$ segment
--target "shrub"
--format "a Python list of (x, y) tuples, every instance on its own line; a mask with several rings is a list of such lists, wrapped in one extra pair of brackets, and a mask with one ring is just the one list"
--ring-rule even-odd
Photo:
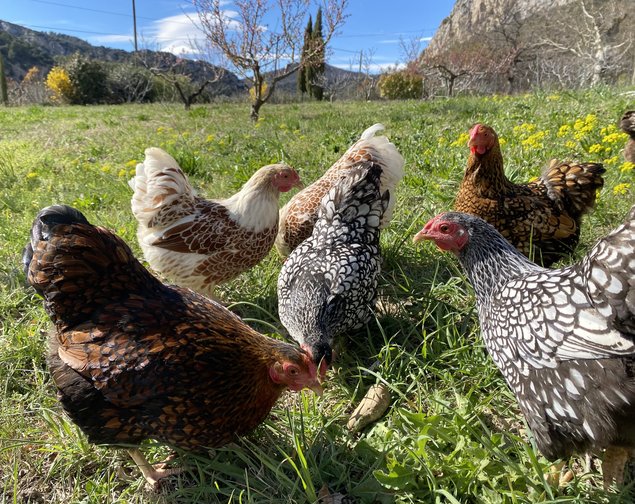
[(71, 103), (80, 104), (91, 104), (107, 102), (109, 94), (107, 80), (108, 76), (106, 70), (101, 62), (87, 59), (79, 53), (74, 53), (66, 62), (64, 66), (75, 89)]
[(421, 98), (423, 91), (423, 78), (419, 75), (409, 72), (400, 71), (384, 74), (380, 77), (379, 81), (380, 97), (390, 99), (404, 99)]
[(108, 77), (109, 88), (111, 100), (116, 103), (147, 102), (152, 102), (156, 97), (157, 91), (152, 74), (147, 70), (141, 67), (127, 63), (120, 64), (116, 63), (111, 66)]
[(55, 65), (49, 72), (46, 79), (46, 85), (53, 93), (52, 100), (56, 102), (71, 103), (73, 100), (75, 94), (75, 90), (68, 73), (64, 68)]

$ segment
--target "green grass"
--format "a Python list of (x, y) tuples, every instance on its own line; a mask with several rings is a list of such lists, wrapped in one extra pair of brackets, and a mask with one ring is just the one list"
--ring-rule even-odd
[[(0, 493), (2, 502), (179, 502), (315, 502), (323, 486), (356, 502), (454, 502), (475, 503), (574, 502), (629, 502), (629, 489), (613, 495), (602, 492), (600, 475), (579, 470), (572, 484), (560, 490), (547, 484), (543, 476), (550, 464), (535, 450), (514, 398), (483, 347), (474, 308), (474, 296), (454, 259), (427, 245), (415, 247), (410, 238), (434, 214), (450, 208), (468, 156), (464, 134), (476, 121), (494, 125), (501, 137), (509, 175), (519, 182), (534, 177), (551, 157), (606, 162), (606, 183), (595, 210), (586, 218), (578, 256), (620, 222), (635, 199), (635, 171), (621, 171), (624, 137), (611, 144), (610, 129), (633, 100), (614, 89), (490, 98), (477, 97), (425, 102), (335, 103), (267, 106), (256, 128), (248, 121), (246, 105), (229, 104), (194, 107), (189, 113), (178, 106), (134, 105), (111, 107), (31, 107), (0, 109)], [(393, 224), (381, 235), (384, 260), (380, 292), (391, 308), (363, 329), (338, 341), (339, 358), (321, 399), (308, 393), (284, 396), (263, 425), (241, 442), (201, 456), (178, 451), (178, 462), (187, 468), (158, 494), (150, 493), (130, 460), (120, 451), (91, 445), (62, 412), (45, 365), (47, 318), (39, 298), (24, 285), (20, 256), (36, 211), (49, 204), (64, 203), (78, 207), (90, 221), (112, 228), (126, 240), (140, 257), (126, 181), (148, 145), (162, 146), (177, 158), (201, 193), (213, 198), (236, 191), (260, 165), (284, 160), (298, 168), (306, 184), (314, 180), (341, 155), (366, 127), (381, 121), (406, 160), (406, 177), (399, 189)], [(275, 288), (280, 261), (273, 252), (263, 263), (222, 288), (220, 294), (258, 329), (269, 334), (283, 334), (277, 315)], [(390, 385), (393, 405), (381, 420), (354, 436), (345, 427), (349, 415), (368, 387), (379, 380)], [(171, 449), (150, 443), (144, 448), (152, 460), (162, 460)]]

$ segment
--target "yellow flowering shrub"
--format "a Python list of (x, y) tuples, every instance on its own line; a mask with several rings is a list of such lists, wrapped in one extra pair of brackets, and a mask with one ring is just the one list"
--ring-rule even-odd
[(71, 101), (75, 90), (68, 74), (65, 69), (57, 66), (55, 66), (49, 72), (46, 79), (46, 85), (53, 93), (52, 100), (60, 102), (66, 102)]

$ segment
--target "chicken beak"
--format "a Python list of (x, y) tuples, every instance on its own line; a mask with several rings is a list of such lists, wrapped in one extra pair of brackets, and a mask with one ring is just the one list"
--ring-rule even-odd
[(428, 229), (424, 228), (416, 234), (412, 239), (414, 243), (420, 242), (420, 241), (428, 239), (432, 239), (432, 238), (428, 233)]
[(298, 179), (294, 182), (292, 187), (298, 188), (300, 190), (304, 189), (305, 186), (300, 178), (298, 176)]
[(324, 391), (322, 386), (318, 379), (311, 383), (306, 387), (313, 391), (316, 395), (321, 396), (322, 396)]

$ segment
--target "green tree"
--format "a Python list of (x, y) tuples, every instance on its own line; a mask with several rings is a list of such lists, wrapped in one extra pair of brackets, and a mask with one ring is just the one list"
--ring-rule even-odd
[(312, 32), (312, 38), (314, 51), (314, 55), (312, 59), (312, 80), (307, 82), (311, 89), (311, 95), (318, 100), (323, 100), (324, 90), (323, 82), (325, 71), (325, 43), (323, 35), (322, 22), (322, 10), (320, 6), (317, 12), (315, 21)]
[(108, 88), (108, 74), (102, 63), (94, 60), (90, 60), (76, 51), (63, 65), (73, 85), (75, 92), (71, 103), (84, 105), (89, 104), (102, 103), (106, 102), (109, 95)]
[(3, 57), (0, 52), (0, 99), (5, 106), (8, 105), (8, 100), (7, 83)]
[(306, 69), (307, 69), (307, 60), (312, 38), (312, 18), (310, 15), (304, 34), (304, 41), (302, 49), (302, 53), (298, 73), (298, 80), (297, 78), (298, 91), (303, 94), (308, 92)]

